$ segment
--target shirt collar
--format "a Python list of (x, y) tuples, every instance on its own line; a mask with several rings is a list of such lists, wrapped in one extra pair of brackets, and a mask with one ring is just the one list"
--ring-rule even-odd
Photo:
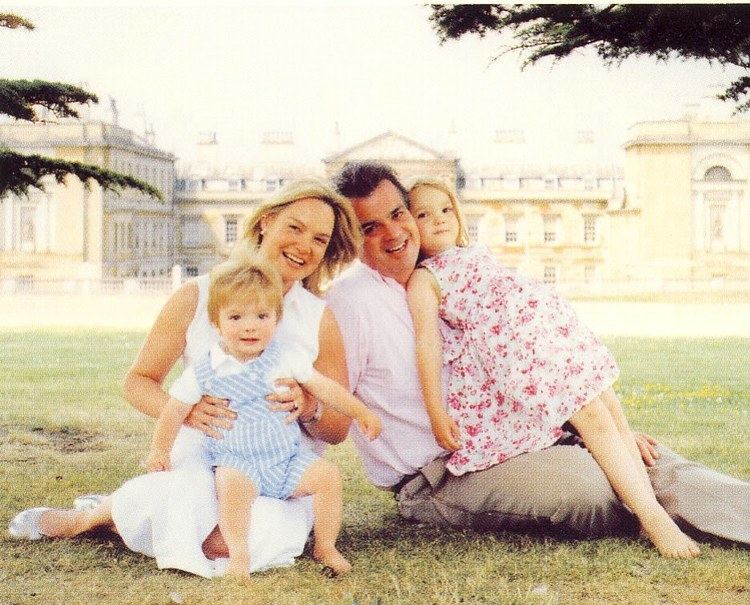
[(406, 289), (395, 279), (385, 276), (362, 261), (358, 261), (361, 268), (360, 271), (367, 275), (372, 279), (385, 284), (391, 288), (394, 288), (402, 292)]
[[(211, 368), (215, 371), (224, 368), (237, 371), (242, 370), (245, 365), (224, 350), (220, 342), (212, 344), (210, 351)], [(251, 360), (247, 363), (250, 363), (255, 360)]]

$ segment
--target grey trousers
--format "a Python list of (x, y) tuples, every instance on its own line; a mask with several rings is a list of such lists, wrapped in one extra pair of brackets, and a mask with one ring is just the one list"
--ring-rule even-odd
[[(636, 534), (638, 526), (634, 516), (617, 498), (604, 474), (587, 450), (576, 445), (555, 445), (545, 450), (524, 454), (485, 470), (454, 476), (445, 469), (445, 458), (435, 460), (402, 485), (396, 495), (399, 513), (406, 518), (429, 524), (468, 527), (483, 531), (545, 532), (564, 536), (590, 538), (606, 536)], [(658, 446), (660, 457), (648, 471), (657, 498), (671, 516), (684, 528), (750, 545), (750, 483), (727, 476), (685, 459), (663, 446)]]

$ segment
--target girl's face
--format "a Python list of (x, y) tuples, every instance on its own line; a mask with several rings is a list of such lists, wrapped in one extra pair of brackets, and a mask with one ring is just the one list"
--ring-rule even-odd
[(334, 213), (330, 206), (321, 200), (313, 198), (304, 198), (287, 205), (277, 212), (268, 214), (260, 218), (262, 238), (260, 249), (269, 261), (275, 265), (281, 276), (285, 293), (294, 282), (308, 277), (317, 269), (324, 257), (334, 228)]
[(449, 196), (439, 189), (426, 185), (415, 187), (409, 194), (410, 204), (410, 211), (414, 217), (420, 234), (422, 254), (429, 257), (444, 251), (456, 245), (459, 233), (459, 225), (455, 210)]

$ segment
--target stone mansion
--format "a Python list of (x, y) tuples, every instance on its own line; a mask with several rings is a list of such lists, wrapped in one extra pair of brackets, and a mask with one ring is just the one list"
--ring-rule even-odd
[[(749, 288), (750, 277), (750, 121), (738, 118), (719, 120), (686, 116), (678, 120), (641, 122), (632, 126), (623, 144), (625, 161), (621, 166), (582, 165), (550, 167), (488, 160), (485, 168), (464, 170), (459, 156), (439, 151), (395, 132), (386, 132), (322, 159), (321, 168), (310, 168), (306, 173), (331, 176), (349, 159), (379, 159), (394, 167), (403, 180), (415, 175), (435, 175), (458, 185), (471, 239), (490, 247), (507, 266), (570, 291), (606, 293), (637, 290)], [(226, 255), (241, 232), (244, 218), (288, 180), (300, 175), (304, 167), (257, 171), (250, 167), (230, 173), (175, 174), (175, 157), (122, 127), (100, 121), (64, 122), (57, 124), (0, 123), (0, 143), (20, 151), (88, 162), (137, 176), (163, 189), (164, 203), (127, 190), (120, 195), (102, 191), (95, 183), (86, 188), (72, 176), (63, 187), (53, 182), (26, 197), (7, 196), (0, 200), (0, 282), (5, 290), (30, 289), (47, 280), (110, 279), (141, 280), (168, 276), (176, 264), (188, 275), (201, 274)], [(512, 158), (512, 146), (507, 146), (503, 158)]]

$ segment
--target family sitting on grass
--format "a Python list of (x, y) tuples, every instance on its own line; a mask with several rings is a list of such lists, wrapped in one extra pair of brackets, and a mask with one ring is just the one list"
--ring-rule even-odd
[[(697, 557), (699, 546), (684, 532), (750, 544), (750, 485), (686, 460), (648, 437), (631, 431), (613, 388), (619, 372), (612, 355), (578, 319), (570, 306), (549, 288), (503, 268), (486, 248), (469, 245), (455, 192), (442, 182), (422, 179), (406, 189), (388, 166), (375, 162), (348, 163), (335, 179), (336, 191), (317, 181), (295, 181), (250, 217), (230, 261), (180, 287), (163, 307), (125, 381), (125, 396), (135, 408), (158, 419), (145, 474), (129, 480), (109, 496), (91, 495), (78, 498), (72, 511), (36, 507), (17, 514), (9, 531), (18, 538), (70, 538), (100, 526), (112, 527), (130, 549), (155, 558), (160, 568), (176, 568), (207, 577), (228, 573), (237, 576), (293, 562), (314, 527), (313, 556), (330, 576), (345, 573), (351, 567), (334, 545), (341, 522), (341, 478), (334, 465), (318, 457), (326, 444), (338, 444), (351, 434), (371, 483), (394, 493), (401, 516), (421, 522), (489, 531), (544, 532), (586, 538), (641, 533), (667, 558)], [(162, 383), (180, 356), (186, 369), (167, 394)], [(321, 286), (330, 283), (324, 300), (319, 297)], [(361, 259), (339, 275), (361, 253)]]

